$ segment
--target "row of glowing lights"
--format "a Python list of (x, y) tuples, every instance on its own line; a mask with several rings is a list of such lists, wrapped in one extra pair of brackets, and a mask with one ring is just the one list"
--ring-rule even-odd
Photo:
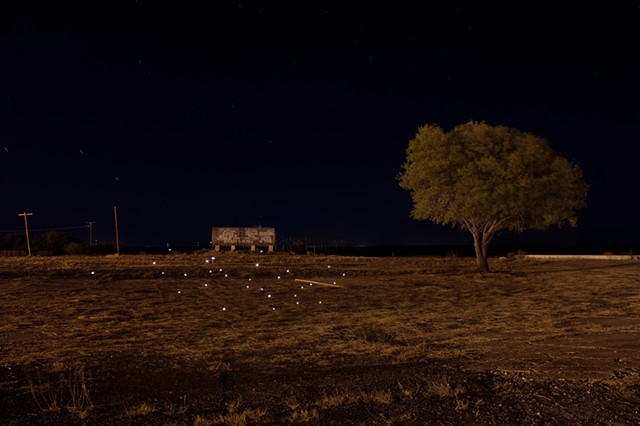
[[(206, 258), (205, 263), (209, 264), (216, 260), (213, 255), (210, 260)], [(224, 311), (228, 311), (228, 307), (222, 307), (221, 310)], [(267, 298), (270, 299), (272, 298), (272, 294), (267, 294)], [(313, 282), (308, 282), (309, 286), (313, 288)], [(151, 265), (157, 265), (157, 261), (153, 261)], [(254, 267), (260, 267), (260, 263), (256, 263)], [(250, 285), (246, 285), (245, 288), (250, 290)], [(189, 275), (185, 272), (182, 276), (186, 277)], [(279, 281), (282, 277), (278, 274), (277, 278)], [(277, 307), (271, 307), (271, 310), (275, 311)], [(300, 285), (300, 289), (305, 289), (305, 285), (301, 286)], [(219, 268), (219, 272), (223, 272), (223, 268)], [(286, 269), (286, 273), (290, 273), (290, 269)], [(91, 271), (91, 275), (95, 275), (95, 271)], [(204, 283), (204, 287), (208, 287), (208, 283)], [(260, 287), (260, 291), (264, 291), (264, 287)], [(181, 290), (177, 290), (177, 294), (181, 294)], [(318, 304), (322, 304), (322, 300), (318, 300)], [(296, 305), (300, 305), (300, 302), (296, 300)], [(224, 273), (224, 277), (227, 278), (228, 274)], [(347, 273), (342, 273), (342, 276), (345, 277)], [(297, 294), (294, 294), (293, 297), (297, 299)], [(327, 268), (331, 269), (331, 265), (327, 265)], [(209, 273), (213, 273), (213, 270), (209, 270)], [(165, 275), (164, 270), (160, 274)], [(252, 281), (252, 278), (248, 278), (249, 281)], [(334, 280), (332, 284), (337, 284)]]

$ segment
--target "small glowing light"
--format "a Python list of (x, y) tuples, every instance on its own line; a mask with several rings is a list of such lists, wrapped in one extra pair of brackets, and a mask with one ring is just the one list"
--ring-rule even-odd
[(209, 270), (209, 273), (212, 273), (212, 270)]
[(277, 276), (277, 279), (281, 279), (281, 276)]
[(297, 294), (294, 294), (293, 297), (296, 298), (297, 296)]
[(181, 294), (181, 291), (179, 290), (176, 292), (179, 294)]
[(205, 263), (209, 263), (209, 262), (208, 258), (206, 261), (205, 259)]
[(245, 287), (248, 289), (251, 287), (248, 285)]
[(331, 268), (331, 265), (328, 265), (327, 268)]
[(156, 261), (153, 261), (152, 264), (155, 265), (156, 265)]
[(270, 294), (268, 294), (267, 297), (270, 298), (273, 296)]
[(208, 284), (206, 283), (203, 285), (206, 287), (208, 287)]
[(91, 275), (95, 275), (95, 272), (93, 271), (91, 271)]
[(272, 310), (274, 311), (277, 309), (274, 307), (272, 307)]
[(287, 268), (286, 273), (290, 273), (290, 270), (288, 269)]
[(223, 270), (223, 268), (220, 268), (219, 271), (222, 272)]
[(165, 275), (165, 274), (164, 270), (161, 274), (164, 275)]
[(309, 286), (313, 286), (313, 283), (309, 283)]
[(259, 263), (256, 263), (255, 266), (258, 267), (260, 266)]
[(211, 260), (215, 260), (216, 259), (214, 255), (213, 257), (212, 255)]
[(346, 275), (346, 273), (342, 273), (342, 276), (345, 277)]
[(299, 301), (296, 301), (296, 305), (299, 305)]
[(228, 308), (224, 307), (223, 306), (222, 311), (226, 311), (227, 309)]
[(322, 304), (322, 301), (319, 301), (319, 304)]
[(167, 250), (170, 252), (173, 250), (170, 248)]
[(262, 287), (260, 287), (260, 291), (264, 291), (264, 288)]
[(302, 289), (304, 289), (304, 286), (299, 287)]
[(228, 277), (228, 274), (225, 274), (224, 276), (225, 278)]
[(249, 281), (252, 281), (252, 278), (248, 278)]
[(260, 250), (261, 255), (264, 251), (262, 250)]
[(333, 284), (336, 285), (336, 281), (333, 281)]
[(187, 277), (187, 273), (184, 273), (184, 276)]

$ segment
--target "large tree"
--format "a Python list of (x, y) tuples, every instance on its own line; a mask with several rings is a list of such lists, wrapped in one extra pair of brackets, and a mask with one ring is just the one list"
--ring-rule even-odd
[(504, 229), (521, 231), (528, 228), (543, 229), (551, 225), (567, 223), (576, 226), (576, 210), (585, 206), (587, 187), (580, 167), (554, 152), (545, 138), (511, 128), (472, 121), (458, 126), (447, 132), (435, 124), (419, 127), (417, 134), (409, 143), (403, 170), (398, 177), (401, 187), (411, 192), (413, 203), (412, 217), (419, 220), (429, 220), (439, 224), (457, 226), (470, 231), (473, 236), (477, 265), (481, 272), (489, 272), (487, 257), (489, 244), (497, 232)]

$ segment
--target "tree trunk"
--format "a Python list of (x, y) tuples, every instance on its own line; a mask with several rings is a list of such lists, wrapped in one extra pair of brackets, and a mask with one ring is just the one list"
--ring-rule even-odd
[(476, 263), (480, 273), (486, 273), (490, 272), (488, 261), (488, 247), (490, 242), (493, 235), (479, 231), (472, 232), (474, 239), (474, 245), (476, 256)]

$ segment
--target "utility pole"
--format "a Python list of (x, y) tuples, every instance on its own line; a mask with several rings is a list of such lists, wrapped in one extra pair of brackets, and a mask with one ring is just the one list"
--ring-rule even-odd
[(114, 205), (114, 217), (115, 223), (116, 241), (116, 245), (117, 255), (121, 254), (120, 253), (119, 237), (118, 228), (117, 209), (116, 205), (115, 207)]
[(25, 210), (22, 214), (18, 214), (18, 216), (22, 216), (24, 217), (25, 229), (26, 237), (28, 252), (28, 256), (31, 256), (31, 252), (29, 236), (27, 215), (28, 216), (32, 216), (34, 214), (30, 213), (27, 213)]
[(93, 244), (92, 229), (92, 225), (96, 223), (95, 221), (87, 221), (86, 223), (89, 229), (89, 236), (90, 234), (89, 242), (89, 246), (92, 246)]

